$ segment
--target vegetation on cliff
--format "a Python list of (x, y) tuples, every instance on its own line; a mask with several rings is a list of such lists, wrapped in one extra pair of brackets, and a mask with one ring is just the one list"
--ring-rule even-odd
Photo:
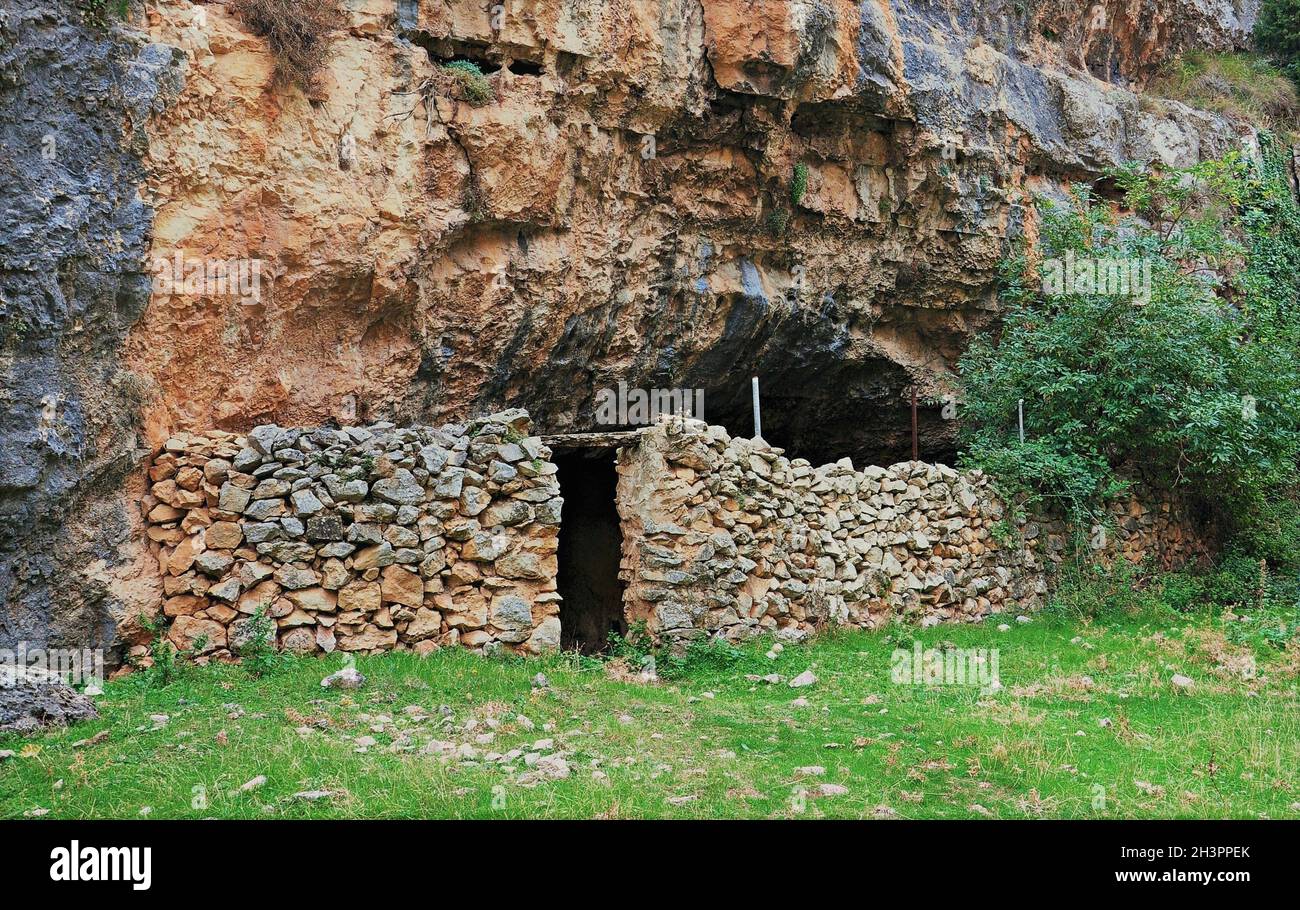
[(1300, 83), (1300, 0), (1263, 0), (1254, 32), (1255, 40), (1260, 49), (1272, 55), (1293, 79)]
[(121, 19), (125, 19), (129, 16), (130, 8), (130, 0), (78, 0), (78, 7), (89, 22), (102, 26), (106, 26), (111, 22), (114, 15)]
[(319, 71), (326, 62), (331, 33), (343, 27), (347, 21), (339, 0), (232, 0), (231, 9), (243, 19), (254, 33), (266, 39), (275, 59), (275, 81), (282, 85), (295, 84), (309, 92), (316, 88)]
[(495, 91), (491, 83), (477, 64), (468, 60), (454, 60), (442, 66), (443, 71), (453, 77), (468, 103), (475, 107), (482, 107), (495, 101)]
[[(1109, 174), (1123, 195), (1122, 212), (1088, 187), (1077, 187), (1066, 204), (1041, 199), (1041, 244), (1031, 253), (1020, 247), (1005, 259), (1002, 271), (1003, 326), (999, 333), (978, 338), (961, 362), (965, 387), (964, 458), (992, 472), (1008, 490), (1058, 507), (1082, 522), (1096, 519), (1100, 503), (1124, 490), (1127, 477), (1137, 473), (1161, 487), (1181, 489), (1209, 504), (1237, 538), (1260, 544), (1279, 528), (1260, 535), (1261, 523), (1297, 525), (1294, 508), (1278, 508), (1279, 492), (1290, 488), (1300, 450), (1300, 212), (1286, 180), (1282, 151), (1265, 133), (1260, 161), (1235, 153), (1185, 169), (1152, 174), (1134, 166)], [(1263, 555), (1289, 564), (1297, 558), (1276, 544)], [(1020, 442), (1016, 409), (1023, 398), (1025, 440)]]
[(1266, 56), (1248, 53), (1194, 51), (1182, 55), (1171, 62), (1148, 86), (1149, 94), (1182, 102), (1194, 108), (1216, 112), (1231, 118), (1286, 133), (1292, 133), (1300, 128), (1300, 92), (1284, 70)]

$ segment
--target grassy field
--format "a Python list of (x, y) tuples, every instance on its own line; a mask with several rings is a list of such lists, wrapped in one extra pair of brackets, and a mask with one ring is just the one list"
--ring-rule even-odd
[[(0, 737), (0, 749), (17, 753), (0, 761), (0, 817), (439, 818), (775, 818), (1300, 817), (1300, 712), (1297, 698), (1298, 642), (1281, 647), (1258, 636), (1236, 635), (1233, 616), (1160, 612), (1090, 622), (1040, 616), (1025, 624), (1005, 616), (974, 626), (831, 634), (768, 658), (767, 643), (710, 650), (655, 685), (630, 680), (621, 665), (562, 655), (543, 660), (487, 658), (450, 650), (422, 659), (403, 653), (357, 661), (368, 682), (353, 692), (321, 689), (320, 679), (343, 664), (341, 658), (287, 660), (269, 676), (254, 678), (241, 667), (189, 667), (165, 687), (141, 673), (111, 682), (99, 701), (103, 719), (33, 738)], [(1002, 689), (892, 683), (891, 653), (916, 638), (926, 647), (997, 648)], [(810, 668), (819, 681), (793, 689), (787, 681)], [(1171, 682), (1177, 673), (1194, 681), (1189, 689)], [(540, 671), (550, 686), (530, 684)], [(778, 684), (755, 679), (776, 672)]]

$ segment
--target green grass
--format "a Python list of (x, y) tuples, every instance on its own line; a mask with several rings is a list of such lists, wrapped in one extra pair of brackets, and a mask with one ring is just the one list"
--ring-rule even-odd
[(1179, 101), (1200, 109), (1212, 111), (1259, 126), (1290, 133), (1300, 128), (1300, 98), (1295, 85), (1282, 71), (1263, 56), (1246, 53), (1216, 53), (1196, 51), (1182, 54), (1153, 79), (1147, 90), (1149, 94)]
[[(1297, 709), (1297, 646), (1232, 644), (1225, 630), (1235, 620), (1205, 611), (1187, 616), (1148, 610), (1092, 622), (1045, 615), (999, 632), (998, 617), (983, 625), (831, 634), (768, 659), (764, 642), (705, 656), (656, 686), (621, 680), (598, 662), (565, 654), (544, 660), (490, 659), (453, 649), (422, 659), (404, 653), (358, 660), (368, 684), (354, 693), (320, 689), (321, 678), (341, 665), (340, 659), (287, 659), (273, 675), (256, 680), (238, 666), (192, 667), (161, 689), (141, 673), (109, 683), (100, 701), (103, 719), (32, 738), (0, 737), (0, 748), (20, 753), (0, 762), (0, 819), (45, 809), (52, 818), (152, 817), (293, 818), (583, 818), (848, 817), (967, 818), (1300, 817), (1300, 713)], [(891, 650), (910, 646), (914, 634), (929, 646), (998, 647), (1003, 690), (988, 695), (972, 688), (892, 685), (889, 676)], [(447, 762), (419, 750), (432, 739), (485, 750), (531, 749), (538, 739), (555, 740), (542, 754), (563, 754), (573, 773), (529, 788), (518, 782), (526, 763)], [(748, 680), (746, 674), (780, 673), (788, 679), (811, 666), (820, 682), (804, 690)], [(1255, 679), (1233, 673), (1233, 663), (1254, 653), (1258, 661)], [(1175, 672), (1195, 679), (1187, 695), (1169, 682)], [(817, 795), (819, 782), (846, 786), (843, 795)], [(294, 793), (330, 790), (332, 797), (308, 802)], [(546, 672), (552, 686), (534, 691), (529, 679)], [(238, 788), (261, 774), (268, 782), (250, 793)], [(823, 766), (825, 776), (800, 777), (804, 766)], [(377, 740), (367, 751), (356, 751), (362, 735)], [(160, 730), (149, 719), (156, 713), (171, 717)], [(75, 748), (102, 730), (107, 740)], [(406, 713), (408, 705), (424, 708), (427, 718)], [(522, 713), (536, 725), (529, 731), (515, 718)], [(475, 739), (492, 731), (491, 745)]]

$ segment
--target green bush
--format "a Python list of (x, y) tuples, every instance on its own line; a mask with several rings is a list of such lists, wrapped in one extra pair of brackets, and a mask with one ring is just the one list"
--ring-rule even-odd
[(1179, 613), (1187, 613), (1205, 604), (1205, 586), (1202, 578), (1190, 572), (1182, 571), (1167, 574), (1160, 579), (1158, 594), (1159, 600), (1168, 608)]
[(150, 665), (144, 672), (136, 674), (142, 685), (149, 687), (165, 687), (175, 680), (181, 673), (185, 665), (184, 660), (193, 656), (191, 651), (183, 652), (177, 649), (167, 637), (167, 623), (160, 615), (159, 617), (142, 617), (140, 623), (143, 629), (151, 634), (149, 649), (151, 661)]
[(654, 651), (654, 640), (648, 631), (646, 621), (640, 620), (630, 624), (626, 635), (613, 631), (609, 635), (609, 653), (611, 657), (626, 659), (633, 663), (638, 663), (645, 658), (652, 655)]
[(1260, 49), (1272, 55), (1292, 78), (1300, 81), (1300, 0), (1263, 0), (1254, 31), (1255, 42)]
[(275, 643), (276, 625), (268, 613), (267, 607), (264, 603), (245, 621), (240, 631), (240, 642), (232, 647), (232, 651), (240, 658), (241, 667), (253, 677), (268, 675), (279, 669), (285, 659), (285, 655), (277, 650)]
[(1214, 570), (1202, 577), (1202, 596), (1206, 603), (1223, 608), (1250, 607), (1257, 605), (1260, 598), (1261, 571), (1258, 559), (1235, 549), (1223, 556)]
[(791, 184), (790, 193), (792, 205), (798, 206), (806, 192), (807, 188), (809, 170), (807, 165), (801, 162), (795, 165)]
[(1262, 493), (1253, 500), (1245, 516), (1235, 522), (1231, 529), (1233, 541), (1240, 550), (1251, 555), (1254, 560), (1263, 559), (1276, 570), (1293, 574), (1300, 573), (1300, 489), (1279, 487)]
[(696, 638), (687, 643), (685, 647), (675, 654), (668, 641), (655, 642), (643, 620), (630, 625), (626, 636), (613, 632), (609, 636), (608, 657), (624, 659), (635, 668), (652, 664), (658, 676), (664, 679), (681, 679), (694, 676), (731, 672), (743, 665), (752, 665), (754, 661), (752, 650), (746, 650), (720, 638)]
[(698, 638), (691, 641), (679, 656), (666, 652), (655, 659), (659, 677), (666, 679), (679, 679), (702, 674), (713, 674), (731, 671), (747, 660), (747, 653), (724, 639), (716, 638)]
[(130, 12), (130, 0), (77, 0), (77, 4), (87, 21), (102, 27), (109, 24), (114, 14), (120, 19), (128, 19)]
[(1211, 570), (1186, 570), (1160, 573), (1118, 559), (1110, 566), (1096, 561), (1068, 560), (1060, 569), (1056, 586), (1044, 608), (1044, 615), (1073, 621), (1140, 616), (1166, 621), (1173, 614), (1188, 614), (1202, 610), (1237, 614), (1234, 620), (1223, 626), (1232, 642), (1262, 647), (1284, 647), (1290, 639), (1300, 634), (1300, 575), (1275, 573), (1258, 559), (1233, 548)]
[(454, 60), (443, 65), (443, 69), (453, 75), (459, 84), (467, 102), (474, 107), (486, 106), (496, 100), (495, 92), (489, 80), (474, 62), (466, 60)]
[(1092, 619), (1110, 615), (1134, 614), (1157, 607), (1159, 602), (1150, 589), (1140, 568), (1120, 558), (1112, 565), (1071, 559), (1063, 564), (1057, 579), (1056, 587), (1043, 610), (1049, 616), (1060, 616), (1071, 620)]
[[(1002, 263), (1001, 292), (1004, 309), (1001, 331), (976, 338), (961, 363), (964, 400), (961, 440), (963, 463), (987, 469), (1007, 496), (1025, 495), (1027, 508), (1055, 507), (1080, 525), (1096, 520), (1134, 474), (1160, 488), (1181, 490), (1208, 504), (1238, 534), (1260, 521), (1261, 505), (1290, 483), (1300, 446), (1300, 218), (1282, 170), (1281, 153), (1264, 135), (1266, 161), (1262, 166), (1236, 155), (1156, 176), (1132, 167), (1111, 172), (1132, 215), (1118, 215), (1086, 187), (1076, 187), (1069, 205), (1041, 201), (1040, 260), (1016, 249)], [(1137, 293), (1043, 279), (1061, 278), (1063, 262), (1087, 263), (1098, 259), (1143, 266), (1148, 276)], [(1017, 440), (1017, 402), (1024, 399), (1026, 442)]]

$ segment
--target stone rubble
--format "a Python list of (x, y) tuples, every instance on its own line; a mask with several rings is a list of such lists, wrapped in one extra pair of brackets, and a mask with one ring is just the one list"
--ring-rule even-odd
[(357, 689), (364, 685), (367, 678), (353, 667), (346, 667), (322, 679), (321, 688)]
[(99, 716), (93, 700), (79, 693), (55, 674), (43, 669), (0, 663), (0, 733), (14, 732), (23, 734), (35, 732), (54, 726), (66, 726)]

